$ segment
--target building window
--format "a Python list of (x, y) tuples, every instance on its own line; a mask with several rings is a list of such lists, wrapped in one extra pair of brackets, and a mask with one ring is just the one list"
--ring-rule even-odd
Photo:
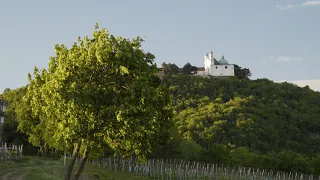
[(225, 70), (226, 69), (229, 67), (225, 66)]

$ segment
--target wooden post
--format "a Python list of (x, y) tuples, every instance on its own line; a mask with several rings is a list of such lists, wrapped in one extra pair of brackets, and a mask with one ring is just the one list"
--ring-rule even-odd
[(66, 151), (65, 149), (64, 156), (64, 168), (66, 165)]

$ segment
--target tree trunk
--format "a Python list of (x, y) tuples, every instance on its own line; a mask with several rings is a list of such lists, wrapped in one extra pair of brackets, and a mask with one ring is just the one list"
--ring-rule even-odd
[(44, 154), (43, 152), (45, 158), (46, 156), (47, 158), (47, 146), (45, 144), (44, 149)]
[(81, 145), (81, 141), (78, 143), (77, 143), (75, 147), (74, 148), (74, 149), (71, 161), (69, 165), (68, 166), (65, 176), (64, 180), (70, 180), (72, 171), (78, 154), (79, 154), (79, 152)]
[(57, 153), (58, 153), (56, 149), (54, 149), (54, 159), (57, 159)]
[(89, 152), (89, 148), (87, 144), (86, 146), (83, 154), (83, 157), (82, 157), (80, 165), (77, 172), (76, 172), (74, 176), (74, 180), (78, 180), (79, 179), (81, 174), (84, 169), (86, 161), (87, 161)]

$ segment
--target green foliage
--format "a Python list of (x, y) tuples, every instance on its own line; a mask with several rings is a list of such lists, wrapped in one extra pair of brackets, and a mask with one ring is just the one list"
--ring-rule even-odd
[(201, 156), (200, 160), (205, 162), (217, 164), (227, 164), (230, 157), (230, 152), (227, 146), (220, 144), (214, 144), (212, 145), (206, 149), (204, 148), (202, 148)]
[(154, 55), (144, 52), (141, 48), (142, 39), (138, 37), (131, 40), (113, 36), (105, 29), (99, 30), (97, 25), (92, 37), (78, 38), (78, 42), (73, 44), (70, 49), (63, 45), (55, 45), (56, 57), (50, 57), (49, 68), (40, 70), (35, 67), (33, 75), (29, 74), (29, 85), (24, 99), (22, 108), (17, 111), (18, 115), (19, 129), (29, 135), (29, 141), (36, 146), (61, 150), (81, 147), (82, 144), (86, 150), (80, 152), (94, 152), (95, 148), (106, 146), (112, 148), (114, 152), (126, 157), (135, 155), (143, 160), (146, 154), (151, 152), (155, 147), (166, 142), (168, 138), (168, 131), (171, 126), (171, 110), (169, 106), (170, 99), (166, 90), (159, 79), (155, 74), (158, 70), (154, 62)]
[(179, 73), (179, 68), (176, 64), (172, 64), (168, 63), (170, 64), (166, 64), (164, 68), (164, 71), (166, 75), (174, 75)]
[[(320, 155), (319, 155), (312, 157), (312, 158), (309, 162), (310, 171), (314, 174), (316, 174), (320, 175)], [(306, 166), (305, 168), (307, 168)]]
[(201, 150), (201, 146), (197, 144), (194, 140), (190, 139), (184, 139), (181, 144), (182, 155), (184, 158), (184, 159), (192, 161), (198, 160), (200, 155)]
[(27, 137), (20, 133), (16, 131), (17, 124), (16, 119), (16, 111), (17, 107), (21, 105), (21, 100), (22, 98), (25, 94), (27, 89), (24, 87), (13, 90), (8, 89), (7, 88), (1, 96), (1, 98), (6, 100), (8, 102), (7, 108), (5, 114), (5, 120), (3, 136), (3, 141), (8, 143), (21, 144), (26, 143), (27, 141)]
[(182, 73), (188, 75), (196, 74), (197, 73), (197, 69), (194, 65), (193, 67), (190, 63), (188, 63), (184, 65), (182, 69)]
[(23, 97), (26, 93), (27, 89), (26, 87), (22, 87), (12, 90), (11, 90), (7, 88), (4, 92), (4, 93), (0, 95), (2, 99), (5, 99), (8, 103), (7, 108), (5, 114), (5, 121), (3, 129), (3, 141), (10, 144), (22, 145), (23, 143), (23, 153), (28, 155), (32, 154), (36, 154), (37, 150), (37, 149), (28, 142), (28, 136), (25, 134), (21, 132), (17, 131), (18, 122), (16, 121), (18, 117), (17, 112), (20, 111), (27, 115), (27, 113), (31, 111), (27, 111), (31, 108), (29, 107), (24, 106), (22, 100)]
[[(193, 153), (198, 153), (200, 147), (200, 155), (192, 159), (206, 162), (228, 164), (234, 166), (244, 166), (268, 169), (319, 174), (320, 172), (317, 168), (320, 140), (319, 136), (320, 132), (320, 103), (320, 93), (312, 91), (308, 88), (301, 88), (295, 85), (287, 83), (275, 83), (267, 79), (249, 80), (245, 78), (238, 80), (238, 78), (203, 78), (195, 76), (178, 75), (174, 76), (166, 76), (163, 81), (170, 91), (174, 108), (174, 120), (181, 140), (177, 139), (176, 144), (183, 143), (186, 139), (198, 147), (188, 149)], [(188, 157), (182, 153), (186, 150), (168, 144), (167, 148), (178, 148), (176, 149), (166, 149), (169, 151), (179, 151), (183, 155), (182, 159)]]
[(239, 79), (249, 79), (252, 75), (250, 70), (246, 68), (243, 68), (237, 65), (234, 65), (235, 76)]
[(203, 147), (207, 147), (215, 143), (227, 145), (230, 144), (238, 147), (242, 146), (247, 147), (252, 151), (263, 153), (267, 153), (271, 151), (278, 152), (282, 150), (291, 150), (309, 155), (313, 155), (320, 151), (319, 146), (320, 139), (317, 135), (320, 129), (320, 124), (318, 120), (320, 119), (320, 107), (319, 103), (320, 97), (320, 93), (307, 89), (298, 87), (288, 83), (275, 83), (271, 81), (263, 79), (253, 80), (239, 80), (231, 78), (226, 79), (212, 78), (204, 78), (193, 76), (187, 76), (180, 75), (172, 77), (166, 77), (164, 80), (172, 95), (175, 113), (174, 118), (180, 133), (185, 137), (190, 137)]
[(279, 169), (284, 171), (301, 172), (306, 172), (308, 171), (309, 163), (306, 158), (302, 155), (298, 153), (291, 151), (282, 151), (278, 154), (277, 158), (278, 158), (280, 162), (278, 166)]

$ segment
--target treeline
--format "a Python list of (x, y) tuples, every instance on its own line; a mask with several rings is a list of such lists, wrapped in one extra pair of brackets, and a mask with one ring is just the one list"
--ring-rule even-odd
[[(166, 74), (164, 75), (176, 75), (180, 74), (187, 75), (193, 75), (197, 74), (198, 71), (204, 71), (204, 67), (197, 67), (190, 64), (189, 62), (185, 64), (182, 68), (178, 67), (176, 64), (168, 63), (163, 62), (160, 69), (158, 69), (162, 71)], [(251, 76), (252, 75), (250, 70), (247, 68), (243, 68), (235, 64), (234, 67), (235, 73), (235, 77), (239, 79), (249, 79)]]
[[(312, 90), (307, 87), (301, 88), (289, 83), (278, 83), (265, 79), (251, 80), (234, 77), (221, 79), (217, 78), (204, 78), (186, 75), (180, 72), (175, 74), (167, 74), (163, 79), (163, 85), (168, 88), (171, 95), (175, 126), (171, 129), (171, 138), (166, 145), (153, 151), (148, 157), (185, 159), (195, 161), (223, 164), (233, 166), (243, 166), (275, 170), (307, 173), (320, 175), (320, 93)], [(16, 121), (16, 111), (23, 111), (21, 100), (26, 92), (26, 87), (13, 90), (8, 89), (0, 96), (10, 102), (6, 115), (3, 138), (7, 143), (24, 144), (25, 154), (37, 155), (38, 149), (29, 144), (27, 136), (16, 131), (18, 125)], [(111, 149), (106, 149), (106, 154), (112, 154)], [(48, 153), (49, 149), (44, 148), (41, 149)]]

